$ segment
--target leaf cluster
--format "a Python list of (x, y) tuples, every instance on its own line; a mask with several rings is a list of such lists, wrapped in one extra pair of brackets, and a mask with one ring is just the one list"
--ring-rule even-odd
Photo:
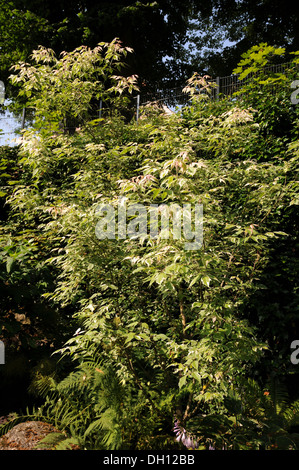
[[(62, 378), (36, 375), (36, 385), (46, 397), (46, 407), (61, 427), (83, 447), (101, 449), (128, 448), (133, 449), (182, 446), (182, 441), (174, 442), (174, 420), (204, 446), (214, 443), (225, 448), (255, 448), (267, 442), (270, 413), (256, 398), (265, 385), (262, 364), (277, 363), (271, 349), (271, 333), (264, 335), (257, 320), (256, 298), (263, 300), (263, 291), (275, 285), (265, 274), (273, 262), (277, 244), (284, 248), (297, 237), (293, 207), (298, 204), (298, 138), (295, 118), (290, 120), (290, 136), (282, 148), (271, 124), (267, 131), (279, 149), (273, 158), (263, 158), (260, 136), (261, 123), (255, 117), (264, 104), (230, 101), (211, 102), (199, 98), (199, 84), (208, 92), (208, 81), (195, 75), (189, 80), (186, 91), (191, 94), (191, 104), (168, 117), (154, 108), (151, 113), (147, 108), (138, 121), (125, 122), (121, 113), (123, 94), (133, 92), (135, 80), (114, 75), (125, 49), (116, 41), (94, 50), (81, 48), (58, 59), (49, 50), (41, 49), (35, 53), (36, 66), (20, 65), (14, 79), (36, 111), (36, 124), (24, 133), (20, 153), (20, 163), (28, 179), (17, 185), (9, 199), (14, 237), (9, 253), (16, 258), (34, 253), (31, 266), (41, 263), (42, 270), (49, 270), (55, 279), (41, 297), (59, 310), (69, 311), (77, 329), (56, 352), (61, 361), (70, 360), (74, 369)], [(171, 216), (175, 207), (203, 205), (203, 240), (190, 250), (188, 234), (183, 232), (179, 238), (159, 228), (155, 237), (151, 236), (150, 218), (146, 218), (146, 232), (139, 236), (136, 211), (127, 222), (136, 226), (133, 236), (97, 237), (96, 226), (99, 221), (98, 206), (103, 203), (118, 211), (121, 200), (129, 207), (140, 204), (147, 209), (167, 207)], [(99, 121), (90, 120), (90, 102), (101, 97), (109, 101), (109, 112)], [(13, 249), (21, 220), (44, 241), (45, 248), (23, 235), (20, 249)], [(71, 134), (58, 126), (63, 119), (80, 119), (80, 126)], [(255, 97), (256, 84), (253, 80), (247, 99)], [(270, 319), (270, 313), (263, 310), (263, 323)], [(195, 235), (195, 220), (191, 214), (191, 232)], [(294, 272), (291, 268), (287, 277), (295, 284)], [(257, 376), (261, 384), (252, 385), (251, 378)]]

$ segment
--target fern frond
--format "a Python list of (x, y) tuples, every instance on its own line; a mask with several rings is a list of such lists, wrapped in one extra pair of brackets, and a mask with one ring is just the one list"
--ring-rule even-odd
[(289, 395), (287, 389), (287, 387), (282, 383), (277, 380), (278, 379), (273, 378), (269, 383), (269, 388), (270, 396), (272, 397), (273, 405), (275, 409), (277, 414), (279, 414), (289, 403)]
[(87, 428), (84, 433), (84, 438), (85, 438), (89, 437), (92, 433), (97, 432), (101, 430), (102, 430), (102, 423), (101, 419), (97, 419), (93, 421), (92, 421), (90, 425)]
[(0, 437), (7, 433), (9, 431), (15, 426), (18, 424), (28, 421), (32, 421), (43, 420), (42, 417), (43, 418), (40, 408), (36, 409), (34, 406), (30, 412), (28, 406), (23, 414), (17, 414), (8, 421), (0, 426)]
[(67, 392), (68, 393), (75, 391), (81, 391), (89, 385), (92, 378), (92, 373), (88, 368), (84, 367), (79, 367), (78, 369), (72, 372), (60, 382), (57, 386), (57, 391), (62, 394)]
[(64, 434), (60, 432), (52, 432), (54, 433), (50, 433), (41, 440), (37, 445), (40, 448), (56, 450), (71, 450), (75, 445), (78, 449), (80, 447), (78, 439), (74, 437), (69, 437)]
[(63, 433), (59, 432), (52, 432), (47, 435), (41, 440), (38, 442), (36, 446), (40, 448), (48, 449), (52, 449), (56, 447), (60, 442), (66, 439), (66, 437)]
[(16, 425), (20, 423), (28, 420), (28, 417), (26, 416), (17, 416), (5, 423), (0, 426), (0, 437), (2, 437), (4, 435), (9, 431)]
[(56, 446), (56, 450), (74, 450), (74, 447), (78, 449), (80, 448), (80, 443), (78, 439), (74, 437), (69, 437), (65, 439), (59, 442), (60, 443)]
[(30, 393), (37, 396), (45, 397), (51, 392), (55, 390), (57, 386), (57, 384), (54, 378), (55, 374), (46, 376), (42, 375), (39, 371), (35, 375), (28, 388), (29, 393)]
[(106, 449), (115, 450), (119, 449), (122, 443), (121, 430), (117, 420), (118, 417), (116, 411), (112, 408), (108, 408), (102, 413), (101, 417), (97, 420), (96, 427), (98, 427), (102, 434), (102, 441)]

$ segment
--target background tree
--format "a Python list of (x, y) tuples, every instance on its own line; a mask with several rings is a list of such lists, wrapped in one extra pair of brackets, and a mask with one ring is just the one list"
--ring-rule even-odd
[(0, 72), (2, 80), (7, 78), (9, 67), (19, 60), (29, 60), (31, 52), (39, 46), (50, 47), (58, 54), (63, 51), (70, 51), (81, 45), (95, 47), (99, 41), (111, 42), (117, 36), (125, 45), (133, 48), (135, 52), (127, 61), (127, 74), (139, 74), (140, 83), (147, 83), (146, 91), (151, 88), (179, 86), (196, 71), (201, 73), (205, 72), (214, 76), (231, 74), (241, 55), (253, 45), (264, 42), (294, 50), (299, 47), (298, 26), (298, 5), (288, 0), (283, 3), (279, 0), (254, 2), (247, 0), (214, 0), (210, 2), (191, 0), (180, 2), (173, 0), (160, 0), (152, 2), (144, 2), (128, 0), (106, 1), (79, 0), (74, 2), (42, 0), (0, 0)]
[(257, 2), (246, 0), (216, 0), (209, 2), (212, 13), (208, 16), (200, 16), (197, 11), (191, 18), (189, 30), (189, 48), (185, 57), (190, 63), (194, 70), (204, 70), (215, 76), (221, 76), (230, 75), (237, 64), (241, 55), (254, 45), (264, 42), (280, 47), (285, 47), (287, 51), (297, 50), (299, 46), (299, 5), (289, 0), (283, 2), (276, 0), (264, 0)]
[(64, 1), (18, 0), (12, 0), (8, 2), (1, 0), (1, 26), (0, 45), (3, 52), (0, 59), (0, 72), (6, 78), (8, 67), (15, 64), (17, 60), (29, 60), (30, 53), (39, 46), (50, 47), (58, 54), (64, 51), (70, 51), (82, 45), (94, 47), (101, 41), (110, 42), (117, 36), (126, 46), (134, 48), (134, 54), (127, 60), (127, 74), (138, 74), (141, 81), (145, 81), (149, 87), (152, 84), (156, 85), (165, 82), (175, 83), (179, 78), (179, 69), (175, 73), (167, 67), (164, 60), (165, 56), (172, 56), (181, 43), (185, 41), (188, 19), (191, 13), (198, 10), (202, 10), (209, 14), (210, 9), (205, 2), (196, 2), (192, 0), (185, 2), (176, 2), (168, 0), (161, 0), (153, 2), (142, 2), (129, 0), (105, 1), (82, 0), (73, 2)]

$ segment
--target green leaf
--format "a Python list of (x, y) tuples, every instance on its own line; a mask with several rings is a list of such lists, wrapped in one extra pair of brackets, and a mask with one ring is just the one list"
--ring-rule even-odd
[(181, 388), (185, 385), (187, 380), (187, 376), (185, 375), (181, 377), (179, 381), (179, 385), (178, 383), (179, 388)]
[(8, 257), (6, 263), (6, 269), (7, 273), (10, 273), (12, 269), (14, 262), (15, 261), (14, 258), (10, 257)]
[(209, 276), (205, 276), (201, 278), (201, 282), (206, 286), (209, 287), (210, 285), (211, 278)]

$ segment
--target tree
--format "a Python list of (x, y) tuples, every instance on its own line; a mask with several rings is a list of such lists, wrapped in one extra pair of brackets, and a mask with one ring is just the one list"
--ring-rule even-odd
[(210, 2), (212, 12), (210, 16), (200, 17), (197, 12), (191, 18), (189, 33), (190, 48), (193, 54), (188, 53), (186, 57), (191, 57), (191, 66), (196, 70), (204, 70), (215, 76), (230, 75), (237, 64), (241, 55), (254, 45), (264, 42), (280, 47), (285, 47), (287, 52), (299, 49), (299, 29), (298, 25), (299, 11), (298, 5), (288, 0), (286, 2), (265, 0), (254, 2), (247, 0), (219, 0)]
[(115, 2), (82, 0), (74, 2), (63, 1), (13, 0), (7, 2), (2, 0), (0, 10), (2, 29), (0, 45), (5, 54), (1, 59), (0, 68), (3, 76), (7, 76), (8, 67), (15, 64), (19, 60), (29, 60), (30, 53), (39, 46), (53, 49), (57, 55), (64, 51), (69, 52), (82, 45), (94, 48), (99, 42), (111, 42), (116, 36), (127, 46), (133, 48), (134, 52), (127, 61), (127, 75), (136, 74), (140, 77), (140, 82), (145, 81), (148, 87), (160, 85), (165, 81), (172, 83), (178, 80), (178, 76), (172, 76), (165, 63), (164, 58), (172, 55), (181, 42), (185, 41), (187, 21), (191, 11), (198, 8), (208, 10), (204, 2), (200, 2), (199, 6), (192, 0), (180, 3), (167, 0), (162, 0), (155, 2), (143, 2), (128, 0), (120, 0)]
[(31, 52), (41, 46), (53, 49), (58, 56), (63, 50), (69, 52), (82, 45), (94, 48), (100, 41), (111, 42), (116, 36), (127, 46), (136, 51), (127, 59), (127, 75), (138, 74), (141, 83), (146, 84), (145, 92), (157, 87), (164, 88), (183, 85), (186, 79), (195, 71), (215, 76), (230, 75), (236, 66), (240, 56), (252, 46), (261, 42), (265, 42), (292, 50), (299, 48), (298, 29), (298, 6), (288, 0), (286, 4), (279, 1), (264, 0), (260, 2), (225, 0), (207, 2), (191, 0), (180, 2), (169, 0), (161, 0), (153, 2), (142, 2), (129, 0), (105, 1), (79, 0), (74, 2), (62, 1), (20, 0), (0, 1), (0, 45), (1, 49), (0, 72), (2, 80), (6, 80), (9, 68), (20, 60), (29, 60)]
[[(193, 99), (180, 113), (167, 117), (153, 106), (146, 107), (139, 122), (125, 122), (120, 112), (129, 92), (135, 88), (134, 78), (116, 74), (126, 51), (117, 40), (93, 49), (82, 47), (57, 58), (51, 50), (41, 48), (34, 53), (35, 64), (20, 64), (13, 79), (36, 112), (36, 126), (25, 131), (20, 152), (20, 163), (28, 175), (26, 184), (17, 185), (10, 198), (11, 214), (18, 228), (20, 214), (24, 213), (28, 231), (24, 235), (23, 244), (29, 243), (34, 229), (48, 246), (46, 259), (41, 263), (59, 273), (50, 291), (42, 297), (56, 304), (58, 309), (70, 309), (78, 329), (56, 353), (72, 360), (73, 370), (62, 378), (36, 376), (34, 384), (47, 395), (43, 412), (62, 417), (61, 424), (84, 448), (111, 449), (140, 449), (175, 448), (213, 445), (237, 449), (255, 448), (271, 439), (266, 430), (267, 418), (260, 398), (265, 385), (259, 372), (271, 341), (263, 336), (255, 319), (254, 299), (263, 292), (264, 285), (259, 281), (270, 265), (276, 244), (287, 245), (281, 217), (286, 218), (297, 200), (298, 135), (291, 132), (291, 138), (273, 158), (259, 158), (264, 149), (260, 123), (248, 102), (230, 100), (208, 101), (208, 82), (196, 73), (189, 79), (186, 90)], [(167, 207), (173, 216), (176, 207), (203, 205), (204, 238), (198, 249), (186, 249), (191, 227), (177, 237), (160, 229), (153, 238), (147, 221), (133, 211), (138, 203), (148, 212), (158, 207), (161, 213)], [(101, 226), (102, 208), (114, 215), (123, 203), (129, 208), (127, 223), (136, 228), (129, 236), (102, 237), (97, 227)], [(91, 120), (86, 108), (99, 95), (111, 100), (111, 106), (102, 119)], [(82, 120), (74, 132), (68, 133), (58, 125), (65, 116)], [(297, 121), (294, 115), (288, 122), (296, 129)], [(252, 376), (262, 381), (253, 388)], [(119, 226), (122, 217), (117, 213), (115, 225)], [(185, 220), (194, 220), (189, 212), (185, 213)], [(111, 86), (103, 88), (103, 77)], [(288, 271), (288, 278), (295, 282), (294, 276)], [(174, 425), (180, 441), (175, 441)], [(139, 233), (145, 221), (147, 230)], [(251, 98), (257, 96), (253, 88)], [(268, 312), (263, 311), (263, 322)]]
[(37, 16), (36, 12), (27, 10), (24, 11), (18, 10), (12, 2), (1, 0), (0, 5), (0, 44), (1, 48), (0, 71), (1, 80), (5, 82), (6, 88), (9, 93), (10, 85), (8, 79), (10, 72), (10, 67), (20, 61), (26, 61), (32, 52), (32, 50), (45, 40), (49, 31), (49, 27), (46, 20)]

